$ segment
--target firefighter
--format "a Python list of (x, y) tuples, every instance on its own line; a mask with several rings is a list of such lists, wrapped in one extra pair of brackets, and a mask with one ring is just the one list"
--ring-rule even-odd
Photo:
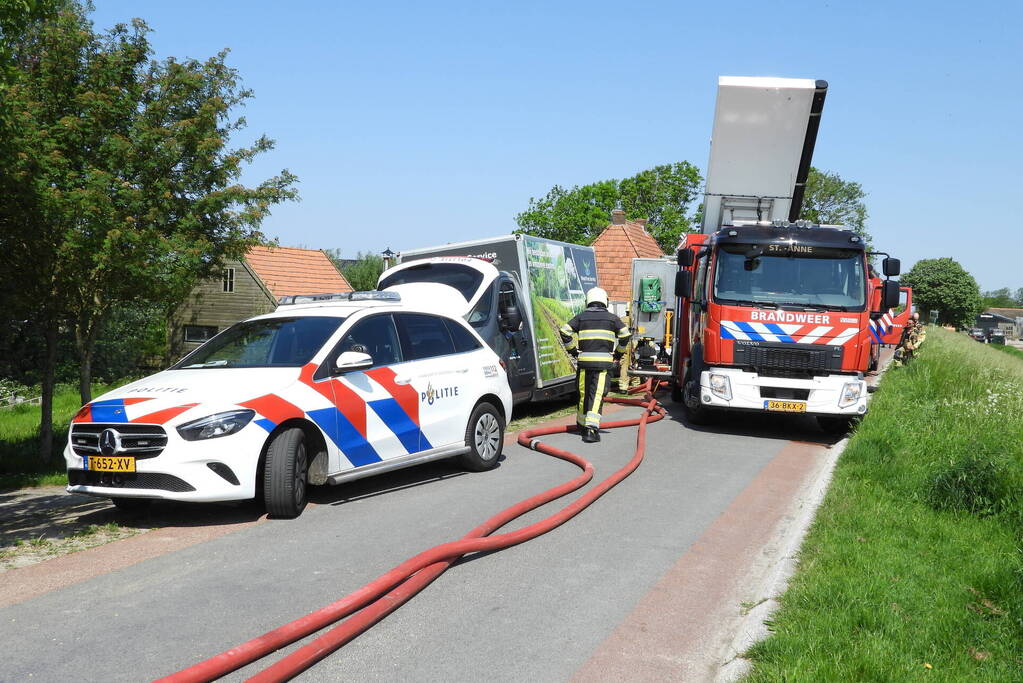
[(606, 291), (598, 286), (589, 290), (586, 295), (586, 309), (578, 314), (560, 328), (559, 332), (567, 350), (577, 357), (577, 383), (579, 391), (579, 400), (577, 410), (577, 424), (582, 434), (582, 440), (587, 443), (598, 442), (602, 400), (608, 388), (609, 374), (615, 362), (623, 354), (631, 336), (628, 329), (617, 316), (607, 310), (608, 298)]
[(895, 364), (897, 367), (903, 365), (912, 358), (914, 353), (922, 343), (926, 334), (922, 324), (919, 321), (919, 314), (914, 312), (909, 319), (901, 337), (900, 342), (895, 352)]

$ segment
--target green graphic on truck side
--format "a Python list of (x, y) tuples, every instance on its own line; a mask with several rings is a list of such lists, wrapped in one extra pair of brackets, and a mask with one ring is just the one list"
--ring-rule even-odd
[(592, 251), (526, 237), (525, 242), (526, 261), (534, 323), (539, 376), (544, 383), (575, 374), (574, 364), (560, 340), (559, 328), (585, 307), (585, 291), (596, 284), (596, 267)]

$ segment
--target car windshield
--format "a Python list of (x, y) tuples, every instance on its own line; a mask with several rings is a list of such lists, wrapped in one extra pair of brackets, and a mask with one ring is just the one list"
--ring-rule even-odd
[(718, 246), (714, 283), (714, 298), (717, 303), (749, 305), (766, 305), (772, 308), (788, 306), (815, 308), (823, 310), (863, 310), (866, 292), (863, 255), (861, 250), (797, 245), (798, 251), (785, 244), (754, 245), (729, 243)]
[(467, 301), (471, 301), (483, 280), (483, 274), (470, 266), (454, 263), (427, 263), (409, 267), (392, 274), (380, 282), (379, 289), (383, 290), (391, 286), (412, 283), (428, 282), (444, 284), (452, 287), (459, 291)]
[(276, 318), (245, 321), (234, 325), (215, 337), (179, 362), (171, 369), (246, 368), (271, 367), (300, 367), (309, 361), (345, 319), (341, 317), (309, 317)]

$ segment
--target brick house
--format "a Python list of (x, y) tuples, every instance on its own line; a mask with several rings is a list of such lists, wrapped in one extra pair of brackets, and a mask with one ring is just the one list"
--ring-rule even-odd
[(611, 222), (591, 245), (595, 251), (599, 283), (608, 293), (610, 302), (627, 302), (636, 297), (631, 291), (631, 277), (632, 259), (639, 257), (657, 258), (664, 255), (657, 242), (645, 229), (646, 219), (631, 221), (626, 220), (624, 211), (617, 209), (612, 211)]
[(274, 311), (281, 296), (349, 292), (352, 288), (324, 251), (298, 248), (257, 246), (249, 249), (243, 260), (227, 262), (221, 277), (198, 283), (187, 299), (172, 315), (168, 323), (169, 351), (172, 360), (180, 358), (230, 325), (253, 316)]

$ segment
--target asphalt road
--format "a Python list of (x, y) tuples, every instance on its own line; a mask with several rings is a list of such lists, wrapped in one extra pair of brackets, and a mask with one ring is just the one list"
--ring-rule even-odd
[[(0, 609), (0, 681), (142, 681), (171, 673), (332, 602), (422, 549), (457, 538), (500, 509), (576, 475), (576, 467), (513, 444), (496, 471), (468, 474), (445, 462), (315, 491), (312, 506), (297, 520), (261, 523)], [(791, 440), (833, 443), (807, 418), (789, 417), (768, 421), (756, 416), (745, 427), (701, 429), (686, 426), (673, 408), (673, 417), (649, 426), (647, 458), (637, 472), (569, 523), (527, 544), (460, 562), (393, 615), (298, 678), (304, 681), (368, 680), (467, 681), (568, 681), (645, 595)], [(635, 428), (605, 432), (600, 445), (584, 445), (573, 435), (548, 437), (550, 443), (575, 450), (594, 461), (597, 481), (627, 461), (634, 452)], [(550, 513), (557, 501), (515, 523), (521, 525)], [(252, 665), (227, 678), (238, 681), (259, 669)], [(614, 415), (615, 419), (639, 411), (629, 408)], [(238, 514), (225, 507), (224, 519)]]

